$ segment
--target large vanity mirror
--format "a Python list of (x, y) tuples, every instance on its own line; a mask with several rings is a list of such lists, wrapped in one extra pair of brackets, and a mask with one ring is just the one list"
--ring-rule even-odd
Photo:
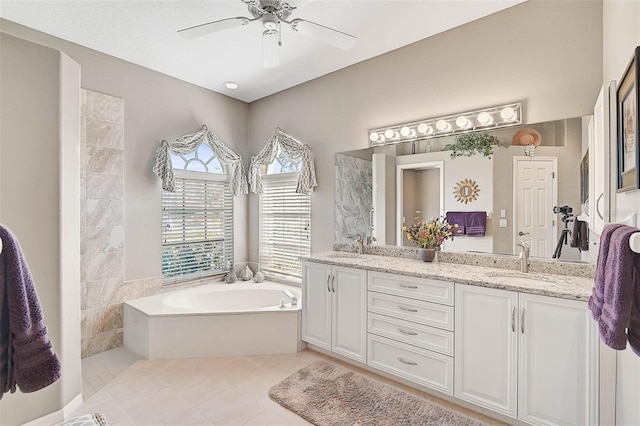
[[(451, 151), (444, 151), (444, 146), (455, 142), (455, 136), (339, 153), (335, 156), (335, 242), (353, 242), (358, 235), (366, 235), (374, 244), (411, 246), (401, 231), (402, 225), (414, 223), (416, 219), (454, 213), (477, 216), (483, 211), (486, 215), (483, 232), (463, 234), (445, 243), (444, 250), (514, 255), (518, 253), (517, 243), (522, 240), (531, 245), (531, 257), (558, 258), (564, 261), (590, 261), (590, 254), (564, 243), (565, 229), (573, 230), (574, 220), (586, 207), (580, 198), (586, 184), (583, 159), (588, 152), (588, 116), (494, 130), (489, 133), (510, 146), (506, 148), (495, 148), (491, 159), (479, 154), (468, 157), (450, 158)], [(536, 147), (512, 144), (515, 134), (521, 129), (533, 129), (541, 138)]]

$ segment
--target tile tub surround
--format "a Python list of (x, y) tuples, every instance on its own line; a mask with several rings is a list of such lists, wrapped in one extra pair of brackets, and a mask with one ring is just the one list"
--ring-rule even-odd
[(124, 235), (123, 202), (124, 181), (123, 170), (124, 136), (124, 99), (82, 89), (81, 94), (81, 302), (81, 314), (82, 357), (91, 356), (122, 345), (122, 303), (125, 299), (147, 294), (148, 288), (157, 286), (155, 280), (124, 282)]
[(554, 283), (544, 283), (518, 282), (517, 278), (491, 275), (510, 273), (518, 274), (518, 268), (507, 271), (503, 268), (481, 266), (443, 262), (425, 262), (415, 259), (367, 254), (356, 257), (335, 257), (340, 252), (321, 252), (308, 257), (301, 257), (302, 260), (313, 262), (402, 275), (434, 279), (478, 286), (577, 300), (588, 301), (593, 285), (593, 279), (589, 278), (545, 273), (544, 277), (558, 281)]
[[(517, 271), (520, 267), (520, 259), (516, 256), (479, 253), (453, 252), (441, 251), (438, 255), (439, 262), (452, 263), (459, 265), (470, 265), (512, 270)], [(530, 266), (529, 273), (537, 273), (563, 275), (594, 279), (596, 267), (595, 263), (571, 262), (556, 260), (536, 258), (529, 258)], [(365, 254), (411, 259), (419, 259), (419, 249), (410, 247), (368, 245), (370, 246), (365, 246)], [(353, 245), (349, 243), (334, 242), (333, 250), (345, 252), (355, 252)]]

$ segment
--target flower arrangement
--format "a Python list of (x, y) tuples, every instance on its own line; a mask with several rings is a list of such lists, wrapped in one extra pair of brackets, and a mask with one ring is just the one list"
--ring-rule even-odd
[(419, 248), (432, 249), (439, 249), (443, 242), (447, 239), (453, 239), (453, 229), (457, 228), (458, 224), (452, 225), (447, 222), (446, 218), (442, 216), (433, 217), (433, 218), (427, 222), (421, 220), (413, 225), (407, 226), (403, 226), (402, 230), (407, 233), (407, 239), (414, 242)]

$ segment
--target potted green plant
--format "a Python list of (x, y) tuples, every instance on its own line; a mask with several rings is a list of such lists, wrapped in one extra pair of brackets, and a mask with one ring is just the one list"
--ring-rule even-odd
[(497, 137), (485, 132), (486, 133), (469, 133), (460, 135), (455, 138), (455, 143), (445, 145), (444, 150), (452, 150), (451, 157), (454, 158), (464, 156), (471, 156), (477, 154), (481, 154), (485, 157), (490, 158), (493, 154), (493, 150), (494, 146), (503, 147), (508, 147), (508, 144), (501, 142)]

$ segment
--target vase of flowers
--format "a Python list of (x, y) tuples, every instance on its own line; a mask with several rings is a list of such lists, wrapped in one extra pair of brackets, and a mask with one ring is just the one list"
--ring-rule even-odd
[(405, 226), (401, 229), (407, 234), (407, 239), (414, 242), (420, 249), (420, 256), (423, 261), (430, 262), (435, 258), (436, 252), (440, 250), (441, 246), (446, 239), (453, 239), (453, 231), (458, 225), (452, 225), (448, 223), (445, 217), (441, 216), (431, 218), (428, 222), (420, 220), (415, 225)]

